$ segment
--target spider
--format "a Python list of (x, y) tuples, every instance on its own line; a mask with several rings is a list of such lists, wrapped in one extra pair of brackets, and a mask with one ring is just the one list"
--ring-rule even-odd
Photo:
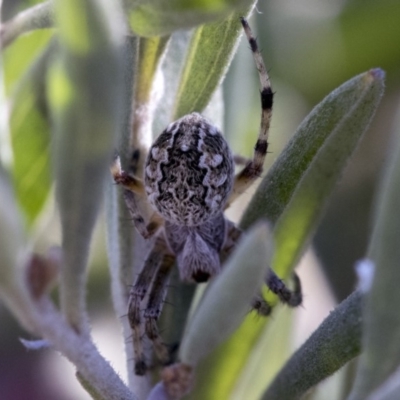
[[(220, 131), (201, 115), (197, 113), (189, 114), (170, 124), (159, 136), (149, 150), (145, 164), (143, 180), (122, 170), (117, 157), (111, 169), (115, 182), (124, 188), (124, 198), (136, 228), (144, 238), (155, 237), (154, 244), (130, 292), (128, 308), (128, 318), (132, 330), (135, 359), (135, 374), (144, 375), (147, 369), (143, 343), (143, 334), (151, 340), (157, 357), (164, 363), (168, 363), (169, 353), (158, 332), (157, 321), (161, 312), (171, 270), (176, 261), (182, 281), (190, 282), (204, 282), (221, 272), (221, 260), (232, 251), (242, 232), (230, 221), (224, 217), (223, 211), (261, 175), (268, 146), (268, 136), (274, 95), (262, 57), (247, 21), (241, 17), (241, 22), (251, 48), (261, 83), (261, 118), (260, 129), (253, 156), (238, 173), (234, 175), (234, 158), (228, 145)], [(294, 288), (291, 292), (271, 269), (266, 278), (266, 284), (278, 297), (281, 301), (293, 307), (298, 306), (302, 302), (301, 286), (298, 277), (294, 274)], [(149, 221), (145, 221), (138, 208), (138, 196), (148, 200), (155, 211)], [(272, 309), (260, 294), (253, 300), (252, 305), (260, 315), (268, 315)]]

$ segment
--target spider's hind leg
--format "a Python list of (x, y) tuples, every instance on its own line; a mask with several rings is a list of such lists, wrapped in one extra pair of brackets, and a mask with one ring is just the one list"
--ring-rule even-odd
[(291, 307), (296, 307), (301, 305), (303, 297), (302, 292), (301, 282), (297, 274), (294, 271), (292, 276), (294, 285), (293, 290), (290, 290), (285, 284), (275, 273), (272, 269), (270, 269), (267, 276), (266, 283), (268, 287), (272, 292), (276, 294), (282, 303), (286, 304)]
[(128, 304), (128, 318), (130, 326), (132, 330), (133, 343), (135, 358), (135, 373), (138, 375), (144, 375), (147, 369), (145, 353), (143, 343), (144, 339), (143, 335), (145, 330), (143, 316), (142, 303), (151, 286), (153, 278), (162, 262), (166, 249), (166, 245), (164, 237), (159, 235), (156, 239), (154, 246), (147, 258), (144, 265), (131, 289)]
[[(266, 284), (271, 291), (276, 294), (281, 302), (291, 307), (296, 307), (302, 304), (302, 294), (301, 281), (295, 272), (293, 272), (293, 290), (289, 289), (285, 284), (275, 273), (272, 269), (269, 269), (265, 281)], [(226, 236), (225, 241), (220, 253), (221, 261), (224, 262), (233, 251), (241, 237), (242, 231), (230, 221), (226, 219)], [(272, 311), (272, 307), (264, 298), (260, 292), (259, 294), (254, 297), (251, 303), (252, 308), (261, 316), (266, 316), (270, 315)]]
[(164, 364), (168, 363), (170, 358), (170, 353), (167, 347), (163, 342), (159, 334), (158, 329), (157, 322), (161, 313), (167, 289), (167, 285), (169, 280), (170, 272), (175, 262), (175, 256), (168, 254), (164, 254), (162, 261), (154, 278), (151, 290), (149, 294), (148, 301), (144, 312), (145, 326), (145, 331), (148, 338), (152, 341), (157, 358)]
[[(275, 273), (271, 268), (267, 273), (266, 283), (267, 287), (275, 294), (276, 294), (281, 302), (291, 307), (296, 307), (302, 304), (302, 293), (301, 282), (297, 274), (293, 271), (293, 290), (289, 289), (285, 284)], [(267, 316), (271, 314), (273, 308), (264, 298), (261, 293), (254, 297), (251, 304), (253, 309), (261, 316)]]

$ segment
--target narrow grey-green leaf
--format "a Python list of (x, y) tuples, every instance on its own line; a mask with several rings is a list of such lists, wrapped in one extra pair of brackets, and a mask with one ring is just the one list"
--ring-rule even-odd
[(289, 360), (276, 377), (262, 397), (263, 400), (300, 399), (308, 390), (321, 381), (334, 373), (346, 363), (358, 355), (361, 351), (362, 309), (362, 294), (357, 291), (352, 294), (337, 307), (323, 322), (320, 326), (303, 345)]
[(295, 135), (263, 181), (247, 210), (241, 225), (246, 227), (259, 217), (267, 217), (276, 223), (274, 230), (276, 245), (272, 267), (280, 276), (287, 276), (296, 263), (306, 247), (324, 211), (330, 196), (342, 173), (347, 161), (354, 151), (361, 137), (368, 127), (382, 96), (384, 85), (384, 72), (378, 68), (357, 76), (339, 87), (326, 97), (301, 124)]
[(211, 97), (223, 78), (237, 45), (239, 36), (242, 31), (240, 21), (240, 17), (246, 15), (250, 12), (251, 6), (248, 9), (233, 13), (229, 18), (223, 21), (207, 24), (197, 28), (192, 37), (186, 61), (176, 99), (174, 114), (174, 119), (177, 119), (188, 113), (195, 111), (201, 112), (207, 105)]
[(140, 36), (150, 37), (151, 36), (161, 36), (169, 34), (176, 30), (191, 28), (202, 24), (227, 18), (235, 9), (247, 8), (254, 0), (164, 0), (135, 1), (131, 0), (126, 2), (126, 8), (131, 27), (134, 32)]
[(162, 57), (169, 40), (168, 35), (163, 37), (141, 38), (139, 40), (139, 59), (136, 73), (135, 100), (140, 104), (147, 103), (150, 99), (151, 91), (152, 89), (157, 68)]
[(173, 114), (172, 111), (184, 65), (185, 60), (192, 33), (188, 31), (177, 31), (172, 34), (166, 53), (161, 65), (161, 69), (163, 80), (163, 92), (162, 101), (157, 102), (156, 110), (154, 115), (153, 130), (153, 138), (157, 137), (172, 121)]
[(272, 254), (272, 246), (271, 235), (266, 224), (262, 223), (253, 228), (249, 233), (244, 235), (239, 245), (227, 262), (222, 272), (210, 286), (200, 303), (194, 315), (188, 324), (180, 349), (180, 359), (183, 363), (195, 366), (204, 357), (229, 336), (234, 331), (249, 312), (251, 300), (260, 288), (267, 271)]
[[(156, 76), (159, 65), (169, 41), (169, 35), (164, 37), (138, 38), (138, 60), (137, 65), (132, 66), (135, 70), (135, 82), (133, 106), (133, 113), (131, 117), (132, 124), (131, 129), (131, 136), (129, 146), (129, 152), (135, 151), (141, 156), (139, 160), (135, 160), (135, 174), (141, 176), (144, 159), (152, 140), (152, 125), (156, 105), (156, 101), (160, 96), (160, 89), (157, 85)], [(130, 153), (129, 157), (133, 156)]]
[(10, 44), (21, 35), (33, 30), (52, 27), (54, 22), (53, 5), (53, 1), (49, 0), (34, 6), (19, 13), (15, 17), (1, 25), (0, 30), (0, 38), (1, 48), (4, 48)]
[(399, 116), (395, 133), (396, 144), (392, 146), (393, 150), (388, 167), (379, 191), (375, 224), (369, 247), (368, 256), (375, 264), (374, 279), (366, 301), (363, 345), (364, 351), (359, 362), (354, 389), (350, 398), (353, 400), (366, 398), (372, 391), (380, 386), (400, 366), (400, 316), (398, 311), (400, 304), (400, 292), (398, 288), (398, 282), (400, 282), (400, 271), (399, 267), (400, 253), (399, 239), (400, 231), (400, 217), (399, 213), (400, 195), (400, 163)]
[(115, 142), (114, 137), (118, 127), (121, 80), (121, 51), (122, 38), (121, 21), (113, 3), (104, 1), (84, 0), (65, 1), (59, 0), (56, 4), (56, 14), (61, 40), (62, 58), (53, 64), (49, 72), (48, 94), (54, 123), (55, 135), (54, 157), (57, 181), (56, 192), (61, 217), (63, 249), (63, 267), (61, 273), (61, 304), (69, 322), (79, 329), (85, 328), (85, 292), (86, 266), (91, 236), (103, 193), (103, 185), (108, 172), (108, 167)]

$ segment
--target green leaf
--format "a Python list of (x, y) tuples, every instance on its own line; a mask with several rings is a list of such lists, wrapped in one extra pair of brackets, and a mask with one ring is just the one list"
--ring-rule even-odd
[(62, 307), (70, 323), (78, 330), (86, 328), (85, 292), (86, 268), (91, 236), (102, 198), (105, 179), (108, 175), (108, 167), (115, 142), (115, 134), (119, 126), (121, 91), (122, 86), (121, 71), (122, 60), (121, 55), (123, 35), (121, 17), (114, 3), (104, 1), (84, 0), (64, 1), (58, 0), (56, 4), (56, 15), (59, 27), (62, 57), (53, 64), (49, 72), (48, 93), (54, 125), (55, 136), (54, 155), (57, 184), (56, 193), (59, 206), (62, 226), (63, 263), (60, 295)]
[(249, 7), (253, 0), (156, 0), (136, 2), (131, 0), (126, 7), (130, 24), (133, 31), (140, 36), (161, 36), (169, 34), (180, 29), (186, 29), (210, 22), (225, 19), (236, 9)]
[(346, 363), (355, 357), (361, 352), (362, 315), (363, 295), (359, 292), (354, 292), (335, 309), (323, 322), (320, 326), (290, 359), (276, 377), (262, 397), (263, 400), (299, 399), (312, 387), (334, 373)]
[(252, 349), (240, 375), (238, 378), (230, 396), (230, 400), (259, 400), (265, 389), (291, 355), (293, 339), (293, 330), (296, 326), (293, 313), (288, 312), (287, 307), (283, 305), (274, 310), (273, 324), (267, 324), (262, 332), (258, 341)]
[(256, 344), (266, 325), (267, 318), (256, 318), (253, 313), (249, 313), (246, 317), (236, 332), (224, 343), (215, 350), (211, 355), (201, 362), (196, 370), (196, 377), (195, 388), (188, 398), (191, 400), (205, 400), (224, 399), (229, 397), (236, 384), (239, 377), (252, 349)]
[(246, 227), (259, 218), (264, 216), (275, 222), (274, 235), (277, 247), (271, 267), (282, 277), (287, 277), (304, 251), (322, 216), (331, 194), (335, 187), (349, 158), (356, 148), (359, 140), (367, 128), (381, 99), (384, 85), (383, 81), (384, 75), (383, 71), (376, 69), (357, 76), (339, 87), (326, 97), (301, 124), (295, 135), (262, 182), (244, 215), (242, 225)]
[(189, 46), (189, 50), (186, 61), (176, 99), (174, 114), (174, 119), (177, 119), (191, 112), (196, 111), (200, 112), (207, 106), (213, 93), (220, 83), (224, 76), (229, 65), (238, 41), (239, 35), (242, 31), (240, 21), (240, 17), (249, 13), (249, 8), (246, 11), (233, 13), (229, 18), (221, 22), (207, 24), (197, 28), (193, 35)]
[(259, 290), (267, 271), (272, 254), (272, 244), (270, 234), (265, 224), (259, 224), (243, 237), (239, 245), (227, 262), (222, 272), (211, 284), (196, 310), (194, 315), (189, 322), (180, 347), (179, 358), (183, 363), (196, 366), (200, 360), (228, 337), (239, 325), (249, 311), (251, 301)]
[(354, 389), (350, 397), (352, 400), (363, 399), (375, 389), (385, 382), (389, 377), (400, 365), (400, 350), (399, 346), (400, 330), (400, 318), (399, 314), (400, 296), (398, 285), (400, 278), (399, 262), (400, 258), (400, 248), (398, 239), (400, 232), (400, 219), (398, 209), (400, 202), (400, 161), (399, 118), (397, 118), (397, 124), (395, 132), (396, 143), (392, 146), (392, 154), (379, 191), (374, 229), (369, 247), (368, 258), (372, 260), (375, 265), (375, 272), (373, 282), (366, 301), (363, 344), (364, 350), (359, 362)]
[(10, 120), (11, 140), (13, 153), (12, 160), (12, 173), (17, 199), (23, 210), (28, 224), (32, 224), (42, 209), (50, 191), (52, 181), (50, 167), (50, 131), (47, 106), (45, 99), (45, 77), (50, 59), (56, 51), (57, 44), (54, 40), (42, 53), (19, 83), (13, 95), (11, 102), (11, 116)]
[(53, 31), (47, 30), (39, 30), (27, 35), (21, 37), (11, 46), (3, 51), (4, 73), (6, 93), (8, 94), (12, 93), (15, 88), (19, 83), (19, 79), (28, 71), (32, 64), (43, 52), (53, 35)]

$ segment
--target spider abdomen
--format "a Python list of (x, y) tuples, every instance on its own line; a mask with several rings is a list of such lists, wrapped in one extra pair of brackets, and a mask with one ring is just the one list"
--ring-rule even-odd
[(194, 226), (202, 224), (222, 210), (232, 189), (234, 172), (233, 158), (228, 145), (219, 130), (198, 113), (192, 113), (171, 124), (167, 129), (162, 132), (150, 149), (146, 162), (144, 181), (147, 195), (149, 200), (159, 213), (167, 220), (179, 225)]

